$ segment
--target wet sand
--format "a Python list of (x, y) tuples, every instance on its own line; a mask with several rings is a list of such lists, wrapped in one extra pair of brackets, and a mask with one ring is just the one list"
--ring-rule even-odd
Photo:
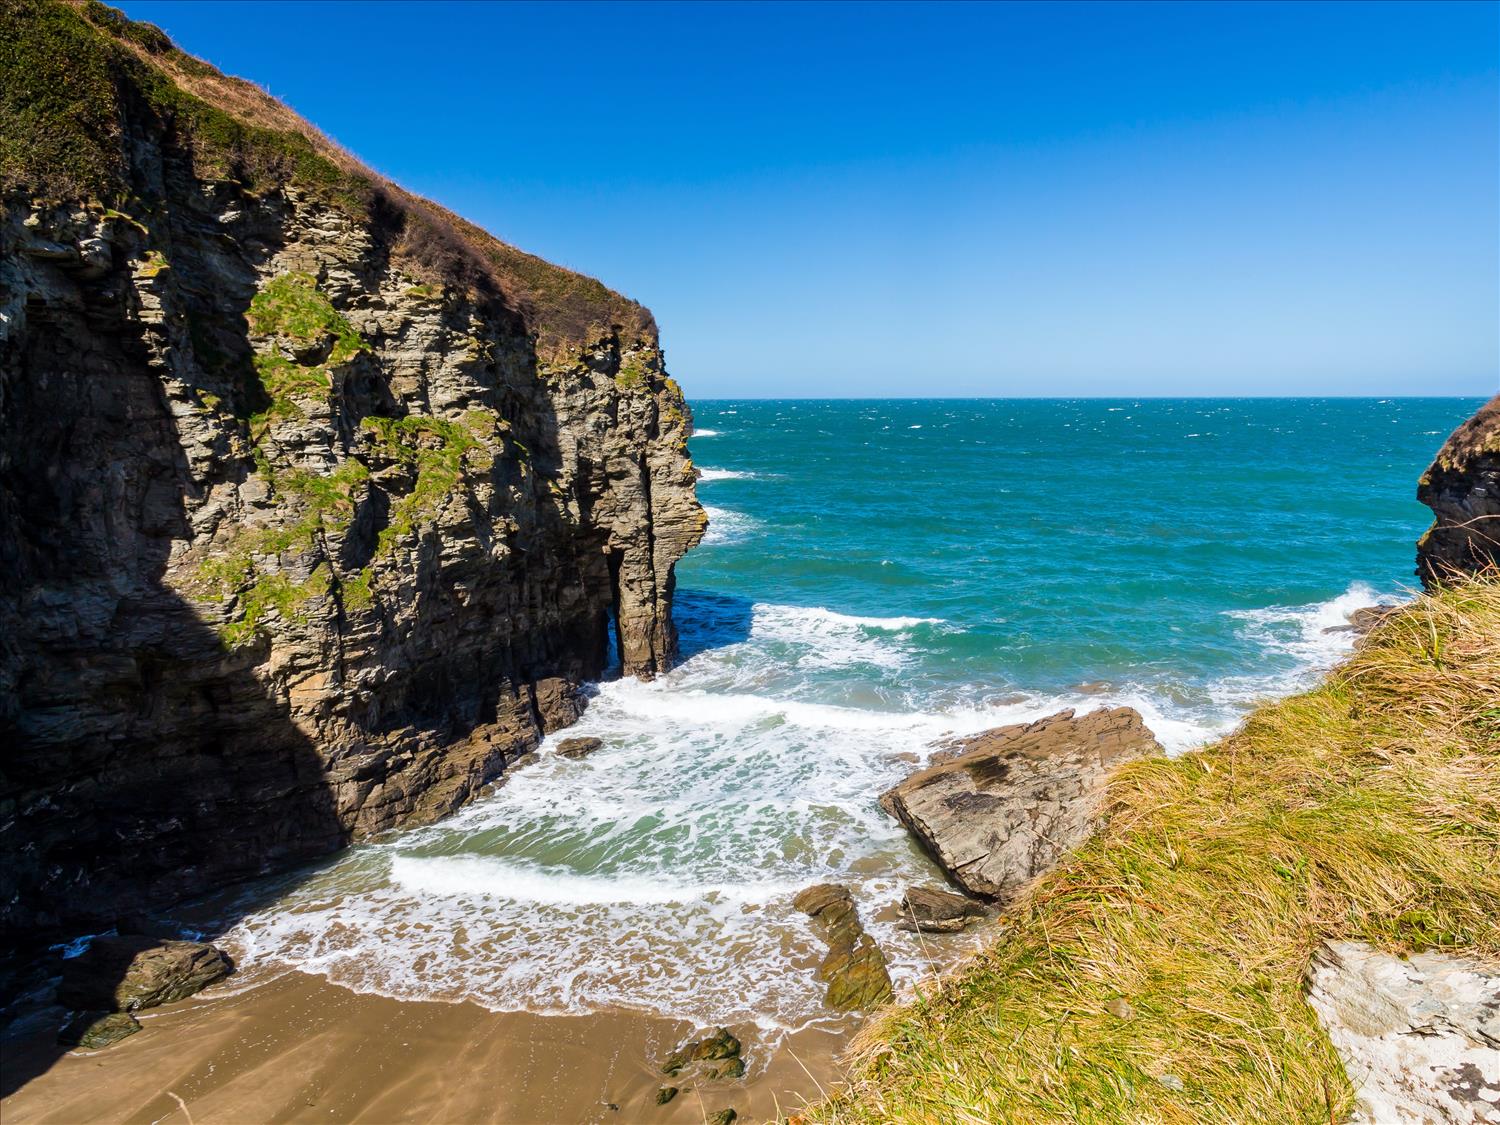
[[(143, 1030), (104, 1051), (57, 1054), (54, 1022), (37, 1019), (31, 1031), (6, 1040), (0, 1062), (11, 1089), (16, 1079), (41, 1070), (0, 1104), (4, 1124), (105, 1122), (198, 1125), (292, 1122), (590, 1123), (597, 1122), (693, 1123), (731, 1105), (745, 1121), (767, 1120), (794, 1110), (834, 1082), (836, 1059), (850, 1031), (810, 1029), (785, 1038), (770, 1052), (753, 1026), (730, 1027), (743, 1040), (748, 1072), (745, 1080), (704, 1084), (664, 1078), (657, 1067), (672, 1049), (699, 1029), (688, 1023), (627, 1012), (568, 1017), (490, 1012), (476, 1005), (401, 1001), (355, 993), (311, 975), (290, 973), (242, 992), (211, 989), (189, 1000), (140, 1014)], [(671, 1104), (656, 1106), (656, 1093), (663, 1084), (683, 1087)]]

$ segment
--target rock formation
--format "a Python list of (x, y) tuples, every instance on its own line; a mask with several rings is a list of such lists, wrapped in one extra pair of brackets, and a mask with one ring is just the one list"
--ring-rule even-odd
[[(690, 1041), (676, 1049), (663, 1064), (662, 1073), (670, 1077), (688, 1076), (706, 1081), (741, 1078), (746, 1073), (741, 1041), (726, 1028), (721, 1027), (698, 1040)], [(658, 1104), (665, 1104), (678, 1090), (674, 1087), (662, 1087), (658, 1094)], [(669, 1088), (673, 1094), (661, 1096)]]
[(936, 933), (959, 933), (984, 916), (984, 909), (977, 903), (961, 895), (933, 888), (915, 886), (908, 889), (900, 906), (903, 921), (898, 924), (899, 928), (913, 932)]
[(94, 939), (85, 953), (64, 962), (62, 980), (56, 995), (59, 1002), (75, 1009), (132, 1012), (184, 999), (231, 972), (234, 967), (228, 956), (211, 944), (188, 941), (159, 941), (149, 937), (125, 936)]
[(1027, 725), (1006, 726), (962, 740), (936, 764), (915, 773), (882, 796), (881, 804), (911, 830), (956, 883), (972, 894), (1000, 901), (1013, 897), (1026, 883), (1051, 869), (1065, 853), (1085, 840), (1093, 831), (1108, 773), (1119, 764), (1163, 752), (1133, 708), (1096, 710), (1076, 719), (1071, 709)]
[(123, 1012), (104, 1013), (94, 1012), (84, 1012), (69, 1020), (59, 1032), (58, 1043), (63, 1046), (80, 1048), (84, 1050), (100, 1050), (142, 1030), (142, 1025), (134, 1016)]
[(1416, 498), (1433, 510), (1436, 520), (1417, 545), (1417, 572), (1427, 588), (1454, 576), (1473, 572), (1500, 564), (1500, 396), (1496, 396), (1452, 433), (1420, 480)]
[(0, 930), (27, 934), (110, 922), (117, 902), (132, 911), (304, 859), (395, 826), (449, 813), (581, 707), (577, 686), (606, 669), (611, 624), (623, 673), (650, 677), (674, 658), (673, 567), (704, 529), (685, 444), (690, 415), (663, 362), (651, 313), (595, 282), (522, 253), (373, 175), (264, 93), (177, 50), (161, 32), (96, 3), (4, 0), (0, 15), (0, 439), (0, 877)]
[(1401, 958), (1358, 942), (1325, 943), (1314, 955), (1307, 973), (1308, 999), (1345, 1064), (1357, 1098), (1353, 1122), (1375, 1125), (1388, 1122), (1450, 1122), (1456, 1125), (1500, 1125), (1500, 967), (1487, 968), (1450, 955), (1428, 951)]
[(836, 884), (820, 884), (805, 889), (794, 898), (795, 908), (810, 916), (828, 947), (828, 952), (818, 969), (818, 977), (827, 983), (825, 1004), (838, 1011), (868, 1010), (890, 1000), (893, 992), (885, 955), (864, 929), (848, 887)]

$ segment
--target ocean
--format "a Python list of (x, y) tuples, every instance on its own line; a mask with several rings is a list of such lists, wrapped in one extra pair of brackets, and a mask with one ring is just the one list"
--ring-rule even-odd
[(902, 988), (972, 945), (972, 936), (917, 938), (894, 927), (902, 888), (941, 878), (876, 800), (946, 738), (1069, 708), (1134, 705), (1172, 754), (1231, 730), (1253, 703), (1309, 685), (1352, 644), (1345, 618), (1356, 607), (1402, 599), (1413, 582), (1413, 545), (1430, 516), (1413, 498), (1417, 479), (1448, 432), (1480, 404), (1466, 399), (1266, 400), (1112, 400), (701, 401), (691, 448), (711, 523), (705, 542), (679, 566), (677, 613), (683, 662), (653, 684), (611, 679), (597, 686), (584, 720), (562, 736), (597, 735), (606, 746), (581, 762), (544, 752), (492, 794), (444, 822), (350, 850), (316, 871), (301, 873), (219, 940), (240, 963), (243, 986), (293, 967), (396, 998), (471, 1000), (494, 1009), (569, 1012), (631, 1007), (706, 1023), (754, 1023), (774, 1032), (829, 1021), (813, 971), (824, 949), (789, 901), (798, 889), (823, 880), (849, 883)]

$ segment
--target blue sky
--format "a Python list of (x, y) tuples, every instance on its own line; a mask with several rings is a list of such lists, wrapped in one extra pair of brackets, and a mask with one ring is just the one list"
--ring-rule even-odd
[(269, 89), (377, 169), (526, 249), (598, 277), (655, 310), (672, 370), (692, 397), (809, 395), (1490, 394), (1500, 386), (1500, 4), (913, 4), (174, 3), (139, 0), (123, 10), (164, 27), (184, 48)]

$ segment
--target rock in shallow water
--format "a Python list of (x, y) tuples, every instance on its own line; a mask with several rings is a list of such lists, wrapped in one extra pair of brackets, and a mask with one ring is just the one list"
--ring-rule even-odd
[(972, 894), (1001, 901), (1011, 898), (1032, 879), (1052, 869), (1066, 852), (1082, 843), (1094, 830), (1108, 774), (1119, 764), (1164, 753), (1135, 710), (1128, 707), (1096, 710), (1076, 719), (1070, 709), (1030, 724), (1003, 727), (960, 741), (956, 754), (912, 775), (881, 797), (881, 804), (913, 832), (953, 880)]
[(1368, 1125), (1389, 1122), (1427, 1122), (1500, 1125), (1500, 966), (1484, 966), (1459, 957), (1429, 951), (1402, 959), (1360, 942), (1327, 942), (1313, 955), (1307, 973), (1308, 1000), (1340, 1055), (1357, 1096), (1352, 1122)]
[(892, 999), (893, 993), (885, 956), (873, 939), (864, 931), (848, 887), (834, 884), (819, 884), (803, 890), (794, 899), (795, 908), (810, 916), (830, 950), (818, 969), (818, 976), (828, 984), (824, 1002), (837, 1011), (867, 1010)]
[(913, 932), (948, 933), (960, 932), (984, 915), (984, 909), (977, 903), (963, 896), (935, 888), (910, 887), (901, 902), (902, 921), (898, 928)]
[(74, 1009), (131, 1012), (179, 1000), (195, 993), (234, 970), (229, 956), (210, 944), (185, 941), (160, 941), (146, 936), (131, 936), (95, 939), (84, 953), (65, 962), (57, 1000)]
[(604, 747), (602, 739), (595, 737), (574, 737), (561, 740), (557, 746), (556, 751), (559, 756), (576, 759), (585, 757)]

